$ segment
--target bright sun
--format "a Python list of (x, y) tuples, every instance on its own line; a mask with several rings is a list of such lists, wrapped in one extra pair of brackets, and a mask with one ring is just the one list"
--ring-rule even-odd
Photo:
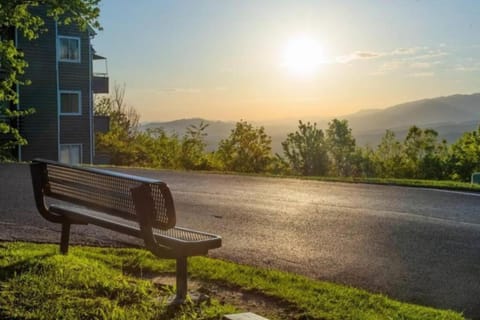
[(283, 50), (282, 61), (282, 66), (286, 68), (290, 73), (299, 76), (307, 76), (315, 74), (323, 61), (324, 56), (323, 51), (319, 44), (311, 37), (305, 35), (301, 35), (290, 39), (286, 44)]

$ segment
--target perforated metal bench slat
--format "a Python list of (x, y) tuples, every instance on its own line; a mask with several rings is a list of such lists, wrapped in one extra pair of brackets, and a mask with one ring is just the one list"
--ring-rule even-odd
[(206, 233), (202, 233), (191, 230), (184, 228), (179, 227), (175, 227), (167, 230), (162, 230), (154, 229), (154, 236), (164, 236), (169, 237), (173, 239), (177, 239), (188, 242), (196, 242), (207, 241), (218, 238), (218, 237)]
[(55, 182), (51, 182), (51, 191), (56, 194), (65, 196), (70, 197), (74, 197), (77, 199), (95, 203), (95, 204), (107, 207), (111, 207), (129, 214), (135, 216), (135, 211), (133, 206), (133, 202), (129, 201), (127, 196), (121, 195), (120, 197), (118, 193), (113, 193), (97, 192), (94, 190), (80, 190), (77, 188), (64, 185), (60, 185)]
[(165, 229), (175, 225), (175, 214), (173, 206), (168, 210), (162, 189), (167, 187), (163, 182), (156, 180), (97, 169), (71, 167), (49, 161), (41, 161), (46, 163), (47, 174), (48, 182), (46, 192), (47, 196), (86, 206), (93, 205), (97, 209), (102, 209), (109, 213), (126, 219), (137, 220), (135, 206), (131, 194), (131, 189), (143, 183), (149, 184), (154, 202), (154, 227)]
[[(108, 190), (116, 185), (121, 186), (128, 184), (129, 180), (124, 178), (112, 177), (104, 175), (100, 175), (99, 173), (74, 170), (67, 168), (62, 168), (60, 167), (48, 166), (49, 177), (64, 181), (66, 182), (71, 181), (79, 184), (83, 183), (87, 186), (93, 183), (99, 188), (103, 187)], [(132, 180), (129, 185), (134, 185), (139, 183)], [(124, 192), (128, 190), (128, 188), (123, 188)]]
[[(175, 249), (183, 249), (188, 248), (194, 251), (197, 250), (201, 253), (206, 250), (218, 248), (221, 246), (221, 237), (211, 234), (180, 227), (174, 227), (167, 230), (153, 229), (153, 233), (160, 244)], [(106, 214), (102, 212), (81, 207), (75, 207), (55, 204), (50, 206), (49, 211), (64, 215), (76, 220), (102, 226), (106, 224), (120, 225), (132, 236), (140, 237), (140, 228), (137, 222)]]
[(139, 184), (137, 182), (123, 178), (112, 177), (84, 171), (74, 170), (67, 168), (51, 166), (47, 166), (49, 180), (50, 192), (68, 196), (74, 196), (86, 201), (91, 201), (100, 205), (105, 199), (108, 206), (113, 206), (119, 210), (124, 210), (133, 215), (135, 214), (135, 210), (133, 202), (130, 196), (130, 189)]

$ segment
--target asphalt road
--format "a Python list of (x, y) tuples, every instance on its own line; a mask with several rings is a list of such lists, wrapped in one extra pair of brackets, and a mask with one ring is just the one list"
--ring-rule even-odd
[[(154, 177), (166, 181), (172, 190), (177, 210), (177, 224), (222, 235), (224, 247), (211, 252), (211, 256), (232, 260), (236, 262), (291, 271), (316, 278), (350, 285), (385, 294), (399, 300), (464, 312), (468, 317), (480, 319), (480, 194), (400, 187), (318, 182), (301, 180), (132, 169), (122, 169), (128, 173)], [(59, 242), (59, 228), (43, 220), (35, 211), (27, 166), (18, 165), (0, 165), (0, 239), (8, 240), (17, 239)], [(75, 226), (72, 230), (72, 242), (105, 245), (138, 244), (138, 240), (94, 227)]]

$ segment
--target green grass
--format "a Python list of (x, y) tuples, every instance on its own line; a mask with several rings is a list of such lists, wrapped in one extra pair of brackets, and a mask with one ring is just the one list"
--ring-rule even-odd
[(305, 179), (323, 181), (337, 182), (360, 183), (405, 186), (427, 188), (445, 189), (449, 190), (466, 191), (480, 192), (480, 185), (463, 182), (444, 180), (432, 180), (410, 179), (382, 178), (369, 178), (347, 177), (301, 177)]
[[(377, 178), (355, 177), (340, 177), (318, 176), (303, 176), (281, 175), (277, 175), (266, 173), (248, 173), (236, 172), (210, 171), (198, 170), (194, 172), (209, 174), (224, 174), (229, 175), (252, 176), (278, 178), (284, 178), (308, 180), (331, 182), (358, 183), (388, 185), (404, 186), (426, 188), (447, 189), (445, 190), (465, 191), (480, 192), (480, 184), (472, 184), (468, 182), (464, 182), (448, 180), (433, 180), (411, 179), (389, 178)], [(99, 167), (109, 168), (114, 167), (125, 169), (161, 170), (172, 171), (186, 171), (184, 170), (165, 169), (142, 167), (129, 167), (123, 166), (103, 165)]]
[[(174, 292), (162, 292), (150, 280), (141, 277), (147, 275), (174, 273), (173, 261), (157, 259), (145, 250), (86, 247), (72, 247), (69, 256), (58, 255), (58, 245), (18, 243), (0, 243), (0, 319), (220, 319), (223, 314), (247, 310), (212, 299), (200, 304), (189, 303), (178, 309), (167, 308), (165, 297)], [(362, 290), (314, 280), (294, 274), (240, 265), (229, 262), (201, 257), (189, 258), (189, 274), (193, 279), (228, 287), (237, 291), (250, 292), (263, 295), (272, 301), (291, 310), (297, 319), (439, 319), (464, 319), (461, 314), (398, 302), (381, 295), (368, 293)], [(292, 313), (283, 317), (277, 313), (278, 318), (292, 319)]]

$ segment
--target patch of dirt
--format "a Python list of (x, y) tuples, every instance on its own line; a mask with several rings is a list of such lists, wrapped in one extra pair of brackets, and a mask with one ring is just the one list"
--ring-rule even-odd
[[(218, 283), (189, 279), (188, 286), (190, 295), (194, 297), (199, 297), (201, 301), (209, 298), (213, 298), (219, 301), (223, 304), (229, 304), (234, 306), (242, 312), (252, 312), (261, 316), (272, 320), (277, 319), (295, 319), (304, 320), (309, 319), (304, 316), (302, 311), (288, 303), (277, 298), (271, 297), (256, 291), (245, 290), (224, 285)], [(153, 278), (152, 281), (155, 286), (162, 291), (173, 292), (173, 287), (175, 284), (175, 275), (161, 275)]]

